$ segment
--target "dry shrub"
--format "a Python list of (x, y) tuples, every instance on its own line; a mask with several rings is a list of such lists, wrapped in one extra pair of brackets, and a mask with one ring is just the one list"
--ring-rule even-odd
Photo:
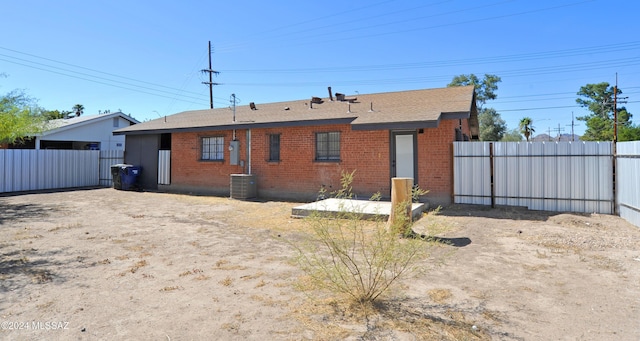
[[(312, 288), (326, 290), (332, 293), (346, 295), (355, 302), (362, 303), (373, 302), (384, 293), (403, 276), (412, 270), (415, 264), (425, 253), (425, 240), (418, 238), (400, 238), (400, 236), (408, 236), (406, 229), (408, 225), (406, 219), (393, 222), (391, 228), (387, 228), (386, 222), (381, 219), (364, 221), (362, 212), (352, 212), (342, 208), (336, 217), (316, 215), (306, 218), (312, 231), (302, 243), (292, 243), (296, 250), (298, 263), (307, 275)], [(343, 173), (341, 180), (342, 188), (332, 194), (335, 198), (348, 199), (352, 198), (351, 187), (355, 172)], [(322, 192), (320, 197), (324, 197), (326, 193)]]

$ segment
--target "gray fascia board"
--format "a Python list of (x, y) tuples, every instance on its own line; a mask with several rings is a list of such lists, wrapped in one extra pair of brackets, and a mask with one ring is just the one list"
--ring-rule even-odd
[(437, 128), (439, 124), (439, 120), (435, 121), (424, 121), (402, 122), (396, 122), (372, 123), (352, 124), (352, 130), (385, 130), (408, 129), (431, 128)]
[(442, 119), (465, 119), (470, 117), (470, 112), (448, 112), (446, 113), (442, 113), (441, 116)]

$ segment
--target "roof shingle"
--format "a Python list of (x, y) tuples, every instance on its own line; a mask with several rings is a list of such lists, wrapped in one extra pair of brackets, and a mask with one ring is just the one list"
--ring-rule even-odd
[(403, 129), (409, 126), (413, 128), (421, 128), (436, 127), (440, 119), (455, 118), (468, 118), (475, 114), (474, 95), (473, 86), (443, 88), (369, 94), (359, 94), (356, 101), (332, 101), (327, 98), (322, 98), (320, 103), (313, 103), (309, 100), (302, 100), (261, 104), (255, 104), (255, 111), (248, 105), (236, 107), (235, 122), (233, 111), (229, 108), (223, 108), (188, 111), (157, 119), (117, 130), (115, 134), (144, 134), (166, 132), (239, 129), (311, 125), (338, 123), (351, 123), (354, 129)]

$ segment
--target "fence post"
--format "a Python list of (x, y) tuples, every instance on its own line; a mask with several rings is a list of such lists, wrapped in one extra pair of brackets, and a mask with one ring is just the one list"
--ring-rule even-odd
[[(396, 178), (392, 178), (391, 201), (391, 209), (387, 226), (388, 230), (392, 227), (398, 229), (405, 230), (405, 225), (408, 225), (412, 219), (411, 213), (412, 203), (412, 195), (411, 195), (413, 184), (413, 178)], [(402, 226), (393, 226), (399, 224)]]
[(489, 145), (490, 167), (490, 180), (491, 202), (491, 207), (495, 209), (495, 194), (494, 173), (494, 146), (492, 142), (490, 142)]
[[(614, 215), (618, 215), (619, 217), (619, 212), (617, 198), (617, 176), (616, 172), (617, 154), (617, 145), (616, 136), (614, 136), (614, 140), (612, 143), (612, 178), (613, 184), (612, 188), (613, 192), (612, 194), (613, 200), (612, 206), (613, 205), (612, 211)], [(618, 125), (614, 122), (614, 126)]]

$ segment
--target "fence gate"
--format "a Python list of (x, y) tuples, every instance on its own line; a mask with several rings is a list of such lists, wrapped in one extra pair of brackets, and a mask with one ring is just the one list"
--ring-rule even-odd
[(124, 151), (120, 150), (100, 150), (99, 168), (100, 166), (99, 172), (100, 186), (111, 187), (112, 183), (111, 166), (116, 164), (120, 164), (124, 162)]

